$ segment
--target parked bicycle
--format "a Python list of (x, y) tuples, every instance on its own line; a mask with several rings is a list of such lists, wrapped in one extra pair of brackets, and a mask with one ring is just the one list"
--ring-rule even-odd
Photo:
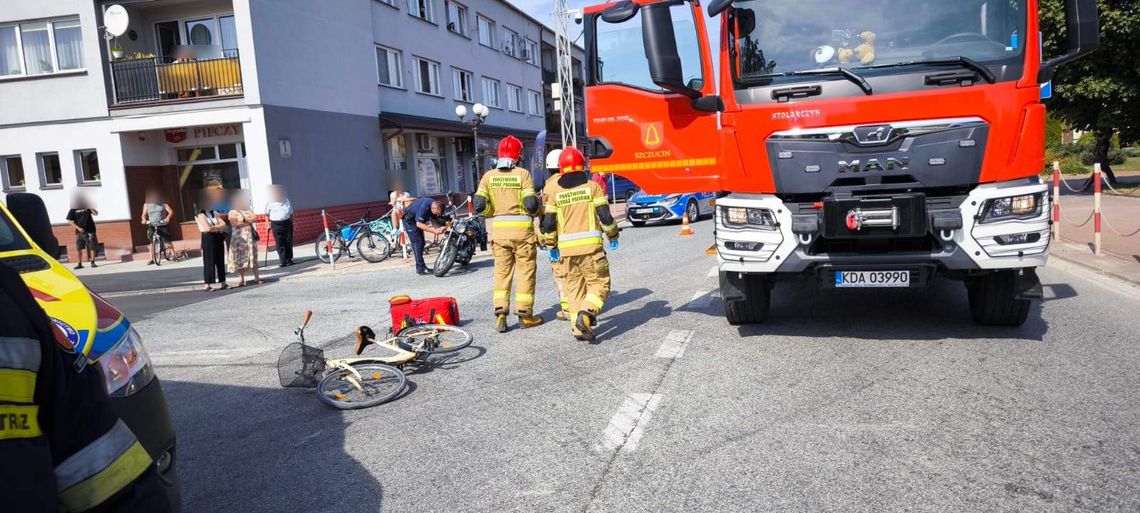
[(172, 243), (163, 238), (160, 228), (167, 226), (163, 225), (148, 224), (148, 231), (151, 240), (150, 247), (154, 263), (157, 267), (161, 265), (162, 260), (172, 261), (177, 261), (177, 256)]
[(319, 236), (315, 244), (315, 251), (318, 258), (322, 261), (328, 261), (330, 249), (329, 241), (331, 236), (331, 248), (333, 260), (337, 260), (344, 255), (352, 256), (351, 246), (355, 243), (357, 254), (367, 261), (374, 263), (384, 261), (391, 253), (392, 241), (386, 236), (373, 230), (372, 225), (377, 221), (369, 221), (371, 210), (369, 209), (357, 222), (347, 223), (338, 220), (334, 221), (335, 228)]
[[(283, 387), (315, 388), (319, 400), (328, 406), (339, 409), (357, 409), (379, 405), (398, 396), (406, 386), (406, 377), (402, 369), (407, 365), (422, 364), (433, 354), (458, 351), (470, 345), (473, 336), (460, 328), (443, 325), (417, 325), (402, 329), (393, 337), (378, 342), (375, 332), (367, 326), (359, 326), (355, 332), (357, 340), (355, 352), (358, 356), (338, 359), (326, 359), (322, 350), (305, 344), (304, 331), (312, 316), (312, 312), (308, 311), (301, 326), (294, 331), (299, 341), (288, 345), (279, 356), (278, 364), (279, 380)], [(369, 345), (376, 345), (378, 350), (387, 354), (359, 356)]]

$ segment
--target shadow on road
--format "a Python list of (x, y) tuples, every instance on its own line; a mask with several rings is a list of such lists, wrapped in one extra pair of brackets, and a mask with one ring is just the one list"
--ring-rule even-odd
[[(289, 390), (166, 380), (163, 385), (178, 434), (178, 471), (183, 481), (183, 509), (188, 512), (240, 511), (247, 512), (308, 511), (382, 511), (383, 486), (357, 459), (363, 456), (346, 453), (345, 430), (361, 412), (341, 412), (321, 405), (311, 390)], [(242, 412), (236, 415), (224, 412)]]

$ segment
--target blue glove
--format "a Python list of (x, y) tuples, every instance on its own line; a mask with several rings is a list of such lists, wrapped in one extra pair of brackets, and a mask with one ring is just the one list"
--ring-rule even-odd
[(559, 249), (556, 247), (551, 249), (550, 248), (549, 254), (551, 263), (552, 262), (557, 262), (560, 258), (560, 253)]
[(618, 240), (614, 239), (611, 239), (607, 242), (609, 242), (609, 248), (611, 251), (615, 251), (619, 248), (619, 244)]

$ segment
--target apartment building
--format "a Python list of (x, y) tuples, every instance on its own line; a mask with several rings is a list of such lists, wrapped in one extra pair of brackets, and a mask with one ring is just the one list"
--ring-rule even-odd
[[(192, 240), (198, 236), (192, 221), (204, 189), (245, 189), (260, 210), (269, 184), (285, 185), (298, 212), (298, 238), (316, 234), (321, 209), (348, 220), (382, 204), (396, 184), (418, 196), (470, 190), (499, 137), (511, 133), (531, 143), (544, 125), (543, 83), (538, 51), (542, 25), (501, 0), (455, 3), (448, 0), (135, 0), (59, 0), (26, 3), (4, 0), (0, 13), (0, 182), (4, 192), (27, 191), (44, 197), (62, 245), (74, 240), (64, 218), (73, 195), (80, 191), (97, 205), (100, 238), (108, 258), (116, 258), (147, 242), (140, 220), (145, 191), (161, 189), (175, 209), (174, 238)], [(486, 103), (492, 109), (475, 142), (470, 128), (455, 117), (456, 104)], [(104, 9), (118, 2), (129, 14), (128, 31), (116, 38), (104, 38)]]

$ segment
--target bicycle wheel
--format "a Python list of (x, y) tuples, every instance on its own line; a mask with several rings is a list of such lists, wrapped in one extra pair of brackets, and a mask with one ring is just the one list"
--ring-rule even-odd
[(344, 410), (365, 408), (381, 404), (394, 398), (404, 389), (406, 382), (405, 373), (394, 367), (379, 363), (354, 363), (350, 366), (360, 374), (359, 380), (350, 370), (342, 368), (332, 369), (323, 376), (317, 386), (317, 395), (322, 402), (331, 407)]
[(152, 254), (156, 265), (161, 265), (162, 260), (164, 256), (164, 249), (161, 238), (155, 237), (152, 240), (151, 248), (152, 246)]
[(410, 326), (399, 331), (396, 336), (412, 340), (401, 342), (401, 346), (407, 345), (424, 349), (431, 348), (431, 352), (440, 353), (453, 352), (464, 348), (471, 344), (473, 338), (471, 334), (455, 326), (434, 324)]
[(391, 245), (387, 238), (379, 234), (373, 233), (369, 231), (365, 233), (357, 239), (356, 248), (359, 255), (367, 261), (373, 263), (377, 263), (387, 259), (391, 251)]
[[(318, 259), (324, 262), (329, 262), (328, 243), (328, 239), (323, 232), (318, 238), (315, 244), (315, 251)], [(332, 234), (333, 258), (334, 261), (340, 258), (344, 251), (344, 247), (343, 239), (338, 235)]]

